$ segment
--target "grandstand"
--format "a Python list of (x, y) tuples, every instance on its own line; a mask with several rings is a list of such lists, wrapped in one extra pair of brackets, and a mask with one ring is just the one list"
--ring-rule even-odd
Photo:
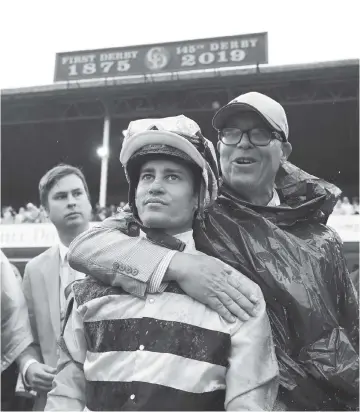
[[(111, 118), (108, 188), (107, 204), (117, 204), (127, 199), (127, 184), (118, 159), (124, 130), (131, 120), (144, 117), (158, 117), (182, 114), (189, 116), (199, 123), (205, 135), (215, 143), (217, 136), (211, 125), (211, 120), (216, 109), (238, 95), (251, 90), (266, 94), (280, 102), (285, 108), (288, 116), (293, 153), (290, 160), (310, 173), (337, 184), (349, 198), (358, 197), (359, 177), (359, 60), (349, 60), (303, 65), (273, 66), (258, 66), (190, 72), (66, 82), (45, 86), (2, 91), (2, 205), (11, 205), (17, 209), (28, 201), (38, 205), (37, 184), (45, 171), (62, 161), (81, 167), (86, 176), (93, 203), (99, 202), (100, 160), (95, 151), (102, 144), (104, 116), (107, 112)], [(5, 250), (11, 258), (23, 261), (40, 250), (22, 251), (9, 248)], [(358, 259), (358, 242), (351, 241), (346, 244), (351, 267)]]

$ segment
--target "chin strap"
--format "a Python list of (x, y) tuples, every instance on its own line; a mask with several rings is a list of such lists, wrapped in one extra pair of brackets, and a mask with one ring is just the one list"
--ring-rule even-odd
[(185, 250), (186, 244), (177, 238), (166, 233), (161, 229), (155, 229), (147, 228), (141, 225), (141, 230), (145, 232), (149, 241), (160, 246), (165, 247), (172, 250), (176, 250), (181, 252)]

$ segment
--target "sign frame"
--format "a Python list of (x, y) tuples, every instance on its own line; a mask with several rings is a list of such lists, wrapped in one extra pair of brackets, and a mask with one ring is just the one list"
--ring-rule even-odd
[(54, 82), (64, 82), (89, 80), (120, 77), (141, 76), (157, 74), (214, 69), (218, 69), (263, 64), (268, 63), (268, 32), (260, 32), (240, 35), (181, 41), (175, 42), (110, 48), (56, 53)]

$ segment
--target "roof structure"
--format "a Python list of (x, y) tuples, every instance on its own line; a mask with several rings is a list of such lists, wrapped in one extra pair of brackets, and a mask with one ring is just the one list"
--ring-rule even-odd
[(358, 100), (358, 91), (354, 84), (359, 78), (359, 60), (346, 60), (340, 61), (298, 65), (276, 66), (265, 65), (261, 66), (148, 75), (55, 83), (50, 85), (27, 88), (2, 90), (2, 124), (11, 124), (65, 121), (69, 120), (102, 118), (107, 110), (114, 118), (127, 118), (139, 115), (145, 117), (161, 112), (165, 115), (182, 112), (212, 111), (218, 104), (222, 105), (243, 92), (254, 90), (270, 95), (284, 105), (352, 101)]
[[(122, 190), (122, 196), (126, 198), (126, 182), (118, 158), (121, 146), (122, 130), (126, 129), (130, 121), (139, 118), (169, 116), (183, 114), (193, 118), (200, 125), (204, 134), (216, 144), (217, 136), (210, 123), (215, 110), (237, 96), (251, 90), (266, 94), (280, 102), (287, 112), (290, 130), (290, 140), (294, 149), (290, 160), (310, 173), (324, 178), (338, 185), (351, 196), (358, 192), (359, 136), (359, 60), (347, 60), (300, 65), (245, 67), (232, 69), (144, 76), (133, 78), (115, 78), (54, 84), (46, 86), (6, 90), (2, 91), (2, 155), (3, 168), (7, 171), (8, 179), (2, 186), (2, 196), (5, 203), (20, 205), (25, 201), (37, 202), (36, 187), (43, 172), (61, 161), (81, 166), (87, 178), (93, 198), (97, 199), (100, 167), (96, 149), (102, 142), (105, 113), (109, 113), (111, 119), (108, 194), (116, 197)], [(14, 193), (13, 186), (22, 186), (21, 192)], [(32, 170), (25, 177), (22, 170)]]

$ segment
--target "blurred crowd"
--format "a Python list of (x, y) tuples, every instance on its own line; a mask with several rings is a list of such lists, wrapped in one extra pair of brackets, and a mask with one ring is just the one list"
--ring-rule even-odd
[[(46, 212), (43, 206), (38, 207), (32, 203), (28, 203), (25, 207), (20, 207), (18, 212), (11, 206), (6, 206), (2, 208), (1, 215), (1, 223), (4, 224), (35, 223), (49, 223), (50, 221)], [(97, 222), (102, 221), (107, 218), (115, 215), (118, 209), (125, 207), (125, 202), (120, 202), (119, 206), (113, 205), (106, 207), (101, 208), (99, 204), (96, 204), (93, 210), (92, 217), (92, 221)]]
[[(6, 206), (2, 208), (0, 223), (5, 224), (32, 223), (46, 223), (50, 222), (46, 212), (43, 206), (38, 207), (31, 203), (27, 203), (26, 207), (20, 207), (18, 212), (11, 206)], [(351, 203), (348, 197), (339, 198), (339, 199), (334, 208), (333, 215), (359, 215), (359, 197), (352, 197)], [(124, 202), (120, 202), (119, 207), (113, 204), (103, 208), (98, 204), (96, 204), (93, 210), (92, 217), (92, 222), (98, 222), (115, 215), (119, 208), (123, 208), (126, 203)]]
[(336, 204), (333, 211), (333, 215), (359, 215), (359, 198), (357, 197), (353, 197), (351, 203), (348, 197), (342, 197), (344, 198), (339, 198), (339, 199)]

